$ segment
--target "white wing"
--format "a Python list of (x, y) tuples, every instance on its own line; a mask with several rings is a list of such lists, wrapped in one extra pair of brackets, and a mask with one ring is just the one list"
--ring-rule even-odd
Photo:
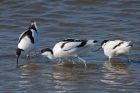
[(77, 48), (77, 46), (78, 46), (82, 43), (80, 42), (64, 42), (63, 44), (62, 42), (61, 48), (65, 51), (71, 50), (75, 48)]
[(109, 48), (110, 49), (115, 49), (118, 45), (122, 43), (124, 41), (119, 40), (116, 40), (112, 41), (108, 41), (105, 47)]
[(28, 31), (25, 31), (21, 33), (18, 40), (19, 43), (19, 41), (23, 35), (24, 34), (26, 34), (24, 33)]

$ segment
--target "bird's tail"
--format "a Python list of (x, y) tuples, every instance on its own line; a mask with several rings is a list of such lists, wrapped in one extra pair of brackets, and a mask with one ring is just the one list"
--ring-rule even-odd
[(127, 43), (127, 47), (130, 47), (128, 46), (133, 47), (133, 45), (131, 41), (128, 41)]
[(34, 19), (32, 22), (31, 20), (31, 23), (29, 27), (29, 29), (33, 29), (33, 30), (37, 31), (37, 27), (36, 22)]
[(36, 25), (36, 21), (34, 20), (32, 20), (31, 23), (31, 25)]

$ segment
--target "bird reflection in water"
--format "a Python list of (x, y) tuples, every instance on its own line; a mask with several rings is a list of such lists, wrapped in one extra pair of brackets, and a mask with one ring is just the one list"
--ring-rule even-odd
[(104, 67), (106, 69), (102, 70), (104, 71), (103, 78), (102, 77), (101, 82), (106, 83), (104, 84), (108, 84), (114, 86), (120, 86), (131, 85), (135, 82), (132, 80), (132, 74), (130, 70), (129, 69), (130, 63), (128, 62), (122, 61), (119, 59), (114, 59), (116, 58), (112, 59), (109, 63), (109, 61), (105, 62)]
[(108, 70), (117, 74), (129, 74), (130, 73), (128, 69), (128, 67), (130, 64), (130, 62), (126, 62), (119, 60), (121, 59), (114, 59), (116, 58), (112, 59), (109, 63), (109, 61), (107, 61), (104, 63), (104, 67)]
[[(67, 62), (64, 63), (67, 63), (62, 66), (56, 65), (55, 66), (53, 69), (52, 73), (53, 79), (52, 83), (55, 85), (54, 88), (55, 90), (64, 91), (62, 92), (66, 91), (65, 92), (69, 91), (73, 91), (74, 89), (74, 91), (79, 90), (81, 86), (79, 86), (79, 84), (83, 84), (84, 83), (86, 78), (88, 78), (94, 74), (94, 72), (91, 72), (93, 73), (87, 71), (86, 69), (86, 72), (83, 68), (83, 67), (82, 63), (80, 67), (79, 63), (78, 65), (76, 64), (72, 64), (71, 62), (71, 64)], [(94, 67), (95, 70), (95, 65), (91, 65), (93, 66), (89, 66), (91, 67), (89, 68)]]

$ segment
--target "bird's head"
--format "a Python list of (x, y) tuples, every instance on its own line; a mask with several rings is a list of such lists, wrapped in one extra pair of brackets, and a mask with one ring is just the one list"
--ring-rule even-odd
[(53, 58), (53, 53), (52, 49), (48, 48), (43, 49), (41, 51), (41, 55), (42, 55), (49, 58), (49, 59), (53, 59), (54, 57)]
[(29, 29), (33, 29), (33, 30), (37, 31), (37, 27), (36, 22), (37, 21), (33, 20), (30, 25), (29, 28)]
[(103, 40), (101, 44), (102, 48), (104, 48), (105, 44), (110, 40)]

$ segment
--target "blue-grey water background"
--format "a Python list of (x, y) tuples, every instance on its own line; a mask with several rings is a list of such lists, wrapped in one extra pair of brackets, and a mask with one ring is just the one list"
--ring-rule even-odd
[[(140, 0), (0, 0), (0, 93), (140, 93), (140, 41)], [(55, 43), (63, 39), (68, 38), (91, 39), (96, 39), (100, 41), (105, 39), (109, 39), (113, 40), (116, 39), (129, 40), (133, 42), (134, 47), (131, 52), (129, 56), (131, 59), (131, 63), (125, 62), (119, 59), (114, 59), (114, 62), (108, 63), (106, 58), (101, 49), (99, 52), (84, 54), (80, 56), (88, 62), (88, 67), (85, 72), (83, 65), (73, 65), (71, 64), (62, 66), (58, 66), (55, 62), (51, 62), (44, 58), (38, 57), (32, 57), (32, 65), (26, 67), (16, 68), (16, 59), (15, 52), (19, 35), (29, 27), (30, 21), (35, 19), (37, 21), (39, 36), (40, 34), (40, 41), (39, 50), (43, 48), (49, 47), (53, 47)]]

